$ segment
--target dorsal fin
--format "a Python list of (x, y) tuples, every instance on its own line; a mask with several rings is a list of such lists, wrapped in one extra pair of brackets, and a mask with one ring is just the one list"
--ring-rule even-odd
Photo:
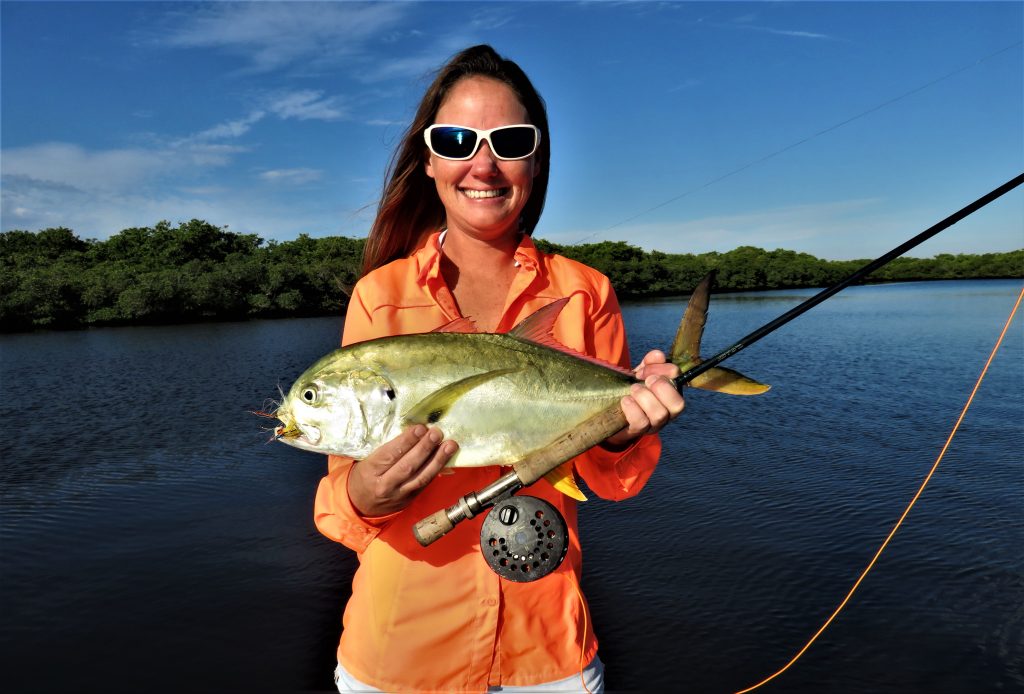
[(615, 371), (624, 375), (635, 377), (635, 373), (630, 369), (581, 353), (562, 344), (553, 336), (553, 329), (555, 321), (562, 310), (569, 301), (568, 297), (557, 300), (539, 309), (527, 317), (507, 333), (512, 337), (556, 350), (574, 357)]
[(701, 281), (691, 295), (671, 349), (671, 360), (682, 368), (686, 365), (695, 365), (700, 362), (700, 346), (708, 312), (710, 288), (714, 281), (716, 274), (715, 270), (711, 270)]
[(478, 331), (476, 324), (471, 319), (463, 317), (459, 317), (431, 331), (435, 333), (477, 333)]

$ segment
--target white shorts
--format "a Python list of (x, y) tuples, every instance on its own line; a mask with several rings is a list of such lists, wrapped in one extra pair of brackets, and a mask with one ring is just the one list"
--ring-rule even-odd
[[(488, 688), (487, 692), (499, 692), (525, 694), (529, 693), (536, 694), (576, 692), (574, 693), (585, 694), (587, 690), (593, 694), (604, 694), (604, 665), (596, 654), (592, 661), (582, 672), (586, 688), (583, 687), (578, 673), (564, 679), (547, 683), (529, 686), (496, 686)], [(355, 678), (339, 663), (335, 671), (335, 680), (339, 693), (344, 694), (377, 693), (384, 691), (361, 682)]]

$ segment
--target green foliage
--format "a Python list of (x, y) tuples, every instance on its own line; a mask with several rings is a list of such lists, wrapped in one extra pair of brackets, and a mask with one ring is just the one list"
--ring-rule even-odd
[(314, 239), (304, 234), (293, 242), (265, 244), (257, 235), (235, 233), (197, 219), (174, 226), (163, 220), (154, 226), (127, 228), (105, 241), (83, 241), (66, 228), (47, 229), (36, 233), (19, 230), (0, 233), (0, 330), (7, 332), (40, 328), (64, 328), (105, 325), (235, 319), (292, 315), (341, 314), (346, 302), (345, 289), (355, 283), (364, 241), (342, 237)]
[[(0, 234), (0, 332), (36, 329), (305, 315), (340, 315), (347, 302), (347, 292), (357, 281), (364, 240), (341, 237), (313, 238), (305, 234), (290, 242), (265, 241), (254, 234), (237, 234), (195, 218), (174, 227), (164, 220), (151, 227), (126, 228), (105, 241), (81, 240), (69, 229), (59, 226), (34, 233), (17, 229)], [(717, 288), (731, 290), (829, 286), (844, 278), (869, 261), (829, 261), (786, 250), (767, 251), (746, 245), (725, 253), (685, 254), (650, 253), (624, 242), (604, 242), (565, 247), (537, 238), (536, 243), (542, 252), (560, 253), (606, 273), (621, 298), (687, 294), (711, 268), (718, 271)], [(930, 259), (900, 257), (873, 274), (869, 281), (1024, 277), (1024, 251), (972, 255), (942, 254)]]

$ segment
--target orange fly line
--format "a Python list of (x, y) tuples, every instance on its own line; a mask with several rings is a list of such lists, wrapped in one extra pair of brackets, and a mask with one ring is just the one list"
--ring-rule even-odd
[(787, 670), (802, 656), (830, 625), (845, 607), (897, 532), (933, 476), (958, 430), (1003, 340), (1024, 297), (1024, 288), (1022, 288), (1001, 332), (961, 412), (937, 458), (915, 494), (888, 535), (839, 605), (806, 644), (781, 669), (754, 685), (737, 691), (736, 694), (744, 694), (760, 687), (781, 675)]

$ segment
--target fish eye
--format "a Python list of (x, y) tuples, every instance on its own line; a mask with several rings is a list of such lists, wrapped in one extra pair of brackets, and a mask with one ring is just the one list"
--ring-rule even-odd
[(301, 400), (307, 404), (313, 405), (319, 401), (320, 395), (319, 388), (314, 384), (310, 384), (301, 390), (300, 395)]

